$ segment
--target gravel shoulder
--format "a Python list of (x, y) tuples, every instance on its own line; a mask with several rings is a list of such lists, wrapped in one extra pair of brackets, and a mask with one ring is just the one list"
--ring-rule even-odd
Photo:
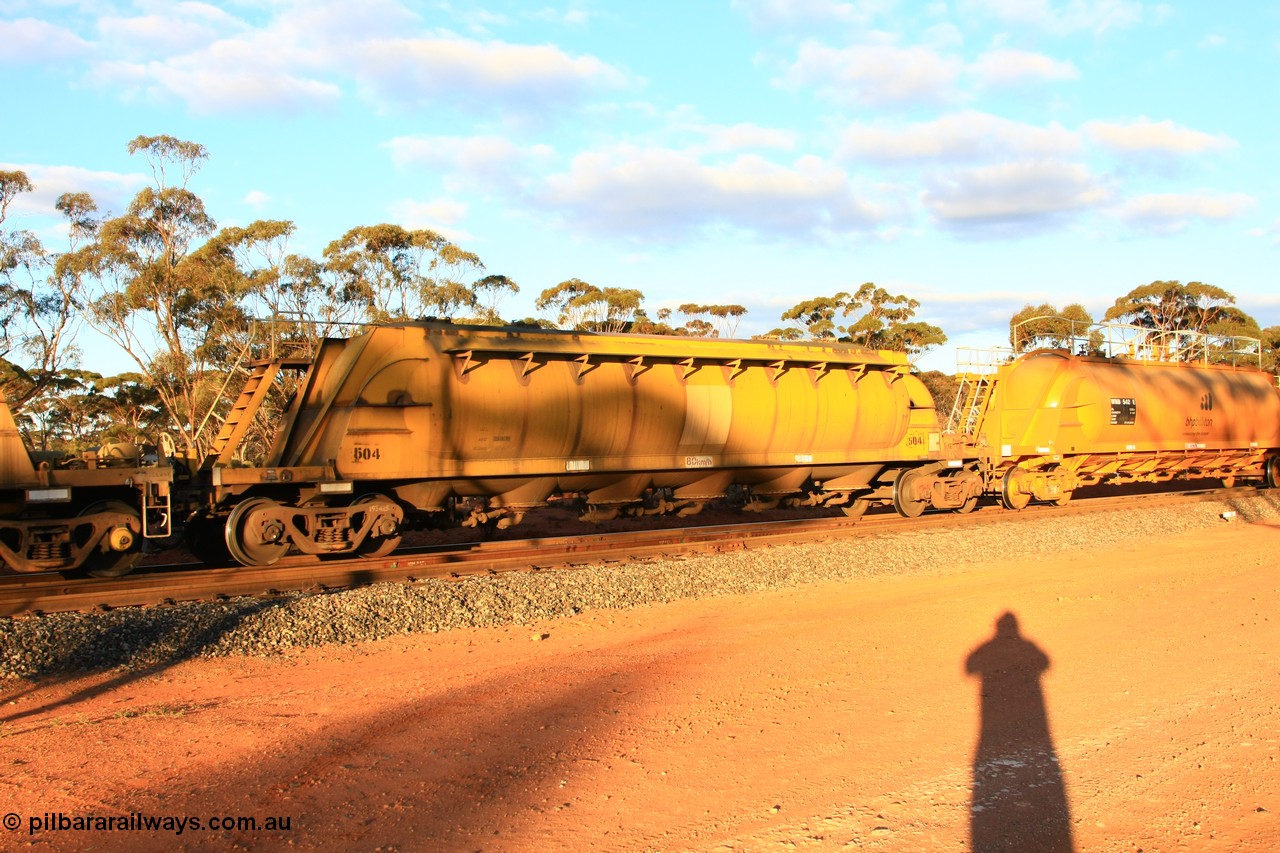
[[(569, 850), (965, 849), (1280, 850), (1280, 618), (1275, 616), (1280, 500), (1267, 496), (1242, 502), (1001, 525), (968, 532), (923, 533), (533, 576), (508, 576), (278, 600), (9, 621), (0, 633), (0, 656), (10, 676), (0, 692), (6, 809), (22, 819), (9, 841), (52, 849), (208, 849), (287, 842), (301, 849)], [(31, 816), (56, 813), (291, 817), (290, 831), (27, 832)], [(110, 669), (77, 676), (85, 662)]]

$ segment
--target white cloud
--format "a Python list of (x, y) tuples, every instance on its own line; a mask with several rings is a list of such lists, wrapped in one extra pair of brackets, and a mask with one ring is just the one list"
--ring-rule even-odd
[[(264, 22), (251, 24), (208, 3), (189, 1), (176, 4), (142, 3), (142, 15), (107, 15), (98, 22), (98, 40), (92, 43), (54, 25), (32, 19), (0, 23), (0, 40), (7, 48), (0, 60), (52, 60), (80, 55), (105, 57), (87, 68), (88, 82), (130, 100), (179, 101), (201, 114), (296, 110), (329, 107), (350, 91), (375, 98), (382, 106), (448, 102), (469, 111), (503, 110), (507, 114), (539, 114), (579, 99), (596, 89), (625, 87), (632, 81), (623, 71), (591, 55), (572, 55), (553, 45), (479, 41), (426, 27), (421, 17), (395, 0), (372, 0), (356, 5), (338, 2), (289, 3), (267, 6)], [(253, 5), (232, 7), (263, 16)]]
[(686, 237), (692, 232), (708, 228), (740, 229), (773, 238), (825, 236), (872, 230), (885, 214), (859, 195), (843, 171), (808, 155), (784, 167), (754, 155), (741, 155), (725, 163), (707, 164), (688, 151), (622, 145), (609, 149), (583, 153), (574, 158), (567, 171), (550, 176), (536, 198), (540, 205), (566, 218), (579, 228), (640, 239)]
[(478, 34), (487, 35), (495, 29), (510, 26), (512, 22), (511, 18), (504, 14), (481, 9), (459, 9), (458, 12), (463, 15), (466, 29), (470, 32)]
[(191, 111), (200, 114), (275, 111), (290, 113), (305, 108), (332, 105), (341, 99), (341, 90), (336, 84), (289, 73), (267, 54), (261, 53), (245, 41), (218, 42), (208, 50), (159, 62), (137, 63), (113, 62), (98, 64), (94, 70), (94, 83), (118, 89), (129, 99), (174, 100), (186, 102)]
[(1103, 204), (1110, 194), (1100, 180), (1081, 164), (1049, 160), (996, 165), (956, 171), (934, 179), (923, 197), (924, 203), (939, 220), (948, 225), (998, 225), (1011, 224), (1032, 226), (1050, 218)]
[(422, 18), (397, 0), (363, 0), (358, 4), (336, 0), (309, 0), (282, 5), (281, 12), (269, 21), (267, 26), (281, 42), (298, 45), (313, 45), (319, 50), (334, 54), (337, 61), (346, 62), (346, 47), (376, 40), (402, 37), (423, 27)]
[(1125, 124), (1099, 121), (1087, 122), (1082, 129), (1098, 144), (1119, 154), (1144, 153), (1191, 154), (1225, 150), (1236, 146), (1235, 141), (1222, 134), (1214, 135), (1182, 127), (1169, 120), (1154, 122), (1144, 116), (1134, 121)]
[(55, 62), (92, 54), (93, 46), (72, 31), (41, 20), (30, 18), (22, 18), (11, 21), (0, 21), (0, 64), (18, 64), (30, 62)]
[(498, 164), (523, 158), (521, 150), (505, 136), (490, 136), (458, 137), (423, 135), (393, 138), (384, 146), (390, 149), (393, 162), (400, 167), (422, 164), (437, 166), (447, 165), (464, 168), (468, 171), (483, 170)]
[(959, 10), (964, 16), (984, 15), (1006, 24), (1020, 25), (1038, 29), (1057, 35), (1063, 35), (1084, 31), (1098, 33), (1134, 26), (1142, 22), (1145, 13), (1144, 4), (1135, 0), (1065, 0), (1058, 2), (1051, 0), (961, 0)]
[(743, 13), (754, 26), (764, 29), (800, 26), (835, 22), (862, 25), (866, 25), (898, 4), (893, 0), (780, 0), (732, 0), (732, 6)]
[(785, 70), (781, 81), (784, 85), (812, 87), (829, 100), (854, 105), (875, 106), (942, 103), (956, 98), (955, 84), (964, 67), (959, 59), (922, 46), (904, 48), (886, 44), (867, 44), (838, 49), (807, 40), (800, 47), (795, 62)]
[(148, 177), (138, 173), (127, 174), (93, 170), (72, 166), (0, 163), (0, 170), (19, 170), (25, 172), (34, 188), (32, 192), (18, 194), (10, 208), (10, 214), (58, 217), (55, 205), (57, 198), (65, 193), (88, 192), (98, 204), (100, 215), (119, 214), (125, 209), (135, 193), (150, 182)]
[(768, 128), (748, 123), (741, 123), (730, 126), (713, 125), (702, 128), (706, 136), (706, 150), (720, 152), (750, 149), (793, 150), (797, 142), (797, 135), (795, 131), (776, 128)]
[(419, 201), (411, 199), (402, 199), (391, 204), (390, 211), (395, 222), (409, 229), (428, 229), (438, 233), (455, 243), (468, 243), (474, 240), (473, 235), (454, 227), (468, 213), (468, 206), (464, 203), (446, 199)]
[(969, 64), (957, 56), (928, 45), (904, 47), (886, 43), (867, 43), (837, 49), (810, 39), (800, 45), (795, 61), (785, 68), (778, 82), (783, 86), (812, 88), (829, 100), (839, 103), (870, 107), (932, 105), (958, 101), (967, 96), (961, 89), (961, 81), (970, 80), (987, 89), (1011, 88), (1078, 79), (1080, 75), (1074, 64), (1039, 53), (1005, 48), (988, 51)]
[(533, 19), (545, 21), (553, 24), (572, 27), (581, 27), (585, 25), (593, 18), (598, 17), (598, 13), (592, 12), (583, 8), (574, 8), (560, 9), (549, 7), (545, 7), (532, 14)]
[(1138, 229), (1159, 233), (1176, 233), (1184, 230), (1195, 220), (1224, 221), (1242, 216), (1256, 207), (1256, 199), (1244, 193), (1171, 193), (1167, 194), (1147, 194), (1127, 200), (1114, 211), (1116, 216)]
[(964, 43), (964, 36), (962, 30), (952, 22), (941, 22), (925, 29), (922, 34), (923, 41), (938, 48), (947, 47), (957, 48)]
[[(1252, 237), (1262, 238), (1266, 240), (1273, 246), (1280, 246), (1280, 219), (1276, 219), (1267, 227), (1249, 229), (1246, 233)], [(1280, 296), (1275, 298), (1280, 301)]]
[(255, 209), (260, 209), (273, 201), (272, 197), (266, 193), (260, 190), (255, 189), (249, 191), (242, 200), (246, 205)]
[(506, 137), (487, 135), (464, 137), (421, 135), (394, 138), (383, 146), (389, 149), (393, 164), (402, 169), (427, 168), (444, 174), (446, 186), (453, 191), (503, 192), (515, 196), (520, 194), (534, 168), (551, 160), (553, 153), (549, 147), (541, 145), (519, 147)]
[(1058, 81), (1079, 79), (1080, 73), (1073, 63), (1052, 58), (1043, 54), (1013, 49), (998, 49), (984, 53), (969, 68), (982, 85), (990, 87), (1008, 87), (1043, 81)]
[(591, 56), (570, 56), (555, 46), (511, 44), (497, 41), (479, 42), (458, 38), (421, 38), (372, 40), (352, 48), (349, 53), (355, 60), (357, 78), (379, 97), (399, 102), (413, 103), (438, 99), (474, 108), (498, 103), (534, 111), (546, 103), (575, 99), (590, 89), (623, 87), (628, 77), (611, 65)]
[(1041, 128), (986, 113), (967, 111), (943, 116), (933, 121), (904, 125), (852, 125), (841, 135), (840, 156), (878, 163), (897, 163), (927, 161), (950, 162), (977, 162), (1006, 159), (1022, 159), (1054, 157), (1073, 153), (1081, 149), (1078, 135), (1054, 123)]
[(201, 2), (181, 2), (157, 7), (158, 11), (150, 14), (127, 17), (107, 15), (98, 20), (98, 27), (104, 45), (111, 54), (149, 59), (190, 52), (207, 46), (223, 35), (246, 31), (247, 25), (217, 7)]

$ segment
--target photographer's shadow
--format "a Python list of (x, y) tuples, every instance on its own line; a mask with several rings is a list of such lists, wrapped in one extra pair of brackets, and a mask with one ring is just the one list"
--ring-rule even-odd
[(994, 851), (1074, 851), (1069, 807), (1059, 761), (1051, 736), (1040, 676), (1050, 667), (1050, 659), (1037, 645), (1021, 636), (1016, 616), (1008, 611), (997, 619), (995, 636), (978, 646), (966, 659), (966, 672), (980, 677), (980, 733), (973, 764), (970, 842), (974, 853), (990, 853)]

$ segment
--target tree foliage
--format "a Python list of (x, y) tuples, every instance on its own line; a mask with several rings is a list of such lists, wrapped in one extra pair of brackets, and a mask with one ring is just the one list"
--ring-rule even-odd
[(503, 321), (499, 311), (499, 306), (506, 297), (518, 293), (520, 288), (516, 282), (505, 275), (491, 274), (481, 278), (472, 284), (472, 291), (474, 295), (474, 302), (479, 312), (474, 319), (481, 324), (490, 325), (502, 325)]
[(96, 231), (92, 242), (60, 259), (60, 270), (84, 289), (88, 302), (87, 321), (125, 351), (155, 388), (182, 443), (193, 456), (202, 451), (210, 439), (199, 431), (207, 413), (218, 400), (222, 376), (248, 332), (248, 316), (242, 303), (255, 284), (255, 279), (237, 266), (231, 239), (214, 240), (200, 247), (196, 242), (213, 234), (216, 224), (206, 211), (203, 200), (186, 186), (208, 156), (205, 147), (166, 136), (139, 137), (129, 143), (130, 154), (142, 154), (151, 165), (154, 183), (138, 192), (124, 214), (105, 220)]
[(555, 322), (562, 328), (607, 332), (621, 332), (630, 330), (642, 309), (643, 293), (636, 289), (600, 288), (573, 277), (541, 292), (535, 304), (537, 309), (555, 317)]
[(918, 377), (930, 393), (940, 417), (945, 419), (955, 402), (960, 386), (959, 380), (955, 376), (940, 371), (935, 370), (919, 373)]
[(1189, 331), (1194, 332), (1210, 332), (1213, 327), (1257, 326), (1256, 321), (1235, 306), (1235, 297), (1222, 288), (1201, 282), (1155, 281), (1138, 287), (1116, 300), (1104, 315), (1105, 320), (1117, 320), (1145, 328), (1163, 332)]
[[(432, 316), (447, 319), (473, 311), (478, 305), (477, 291), (463, 279), (485, 269), (477, 254), (462, 249), (435, 232), (427, 229), (409, 230), (397, 225), (385, 223), (353, 228), (325, 248), (326, 269), (336, 277), (340, 290), (340, 298), (361, 307), (366, 322), (383, 322)], [(497, 319), (495, 297), (518, 290), (510, 280), (502, 276), (489, 276), (480, 280), (491, 307), (486, 316), (491, 320)]]
[(1262, 350), (1262, 364), (1263, 368), (1273, 373), (1280, 374), (1280, 325), (1265, 328), (1260, 330), (1257, 336), (1261, 340)]
[(735, 304), (708, 304), (687, 303), (679, 306), (679, 311), (686, 319), (683, 328), (679, 333), (695, 337), (726, 338), (735, 337), (741, 319), (747, 312), (746, 307)]
[(1059, 349), (1085, 348), (1083, 354), (1095, 354), (1099, 352), (1103, 342), (1101, 333), (1092, 328), (1094, 321), (1089, 311), (1082, 305), (1074, 303), (1059, 309), (1048, 303), (1037, 305), (1027, 304), (1010, 318), (1010, 342), (1016, 352), (1026, 352), (1038, 348)]
[[(870, 348), (896, 350), (917, 356), (946, 341), (946, 336), (940, 327), (912, 319), (919, 306), (919, 301), (903, 295), (895, 295), (867, 281), (852, 293), (841, 291), (830, 297), (817, 297), (797, 304), (781, 315), (782, 320), (791, 322), (792, 326), (776, 329), (765, 336), (787, 340), (813, 339), (818, 340), (839, 340)], [(838, 325), (838, 319), (854, 318), (844, 325)]]
[[(19, 194), (36, 189), (23, 171), (0, 171), (0, 390), (16, 412), (42, 393), (78, 355), (74, 343), (81, 309), (77, 283), (57, 269), (57, 256), (47, 251), (31, 231), (11, 231), (3, 227), (10, 206)], [(69, 194), (59, 197), (56, 208), (68, 218), (70, 240), (73, 248), (94, 225), (92, 200), (82, 194)]]
[[(1119, 320), (1153, 332), (1145, 343), (1148, 348), (1166, 358), (1185, 359), (1209, 358), (1215, 361), (1233, 361), (1240, 355), (1234, 346), (1223, 346), (1223, 338), (1247, 337), (1256, 338), (1262, 335), (1256, 320), (1235, 306), (1235, 297), (1222, 288), (1201, 282), (1153, 281), (1117, 299), (1104, 318), (1108, 320)], [(1206, 339), (1192, 339), (1195, 334), (1210, 336)]]

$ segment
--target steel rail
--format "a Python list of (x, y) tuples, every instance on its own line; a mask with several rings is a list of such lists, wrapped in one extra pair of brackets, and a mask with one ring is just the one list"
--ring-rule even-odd
[(915, 530), (1029, 522), (1084, 513), (1121, 511), (1132, 508), (1254, 496), (1268, 491), (1252, 487), (1085, 498), (1062, 507), (1034, 505), (1016, 513), (988, 505), (972, 513), (932, 512), (910, 520), (889, 512), (871, 513), (859, 519), (836, 517), (740, 522), (727, 524), (469, 543), (400, 550), (383, 558), (315, 560), (303, 557), (286, 559), (269, 568), (174, 566), (147, 567), (119, 579), (65, 578), (57, 574), (0, 575), (0, 616), (95, 610), (310, 591), (320, 592), (384, 582), (408, 582), (512, 571), (540, 571), (614, 562), (633, 562), (703, 553), (716, 553), (804, 542), (830, 540), (851, 535), (878, 536)]

